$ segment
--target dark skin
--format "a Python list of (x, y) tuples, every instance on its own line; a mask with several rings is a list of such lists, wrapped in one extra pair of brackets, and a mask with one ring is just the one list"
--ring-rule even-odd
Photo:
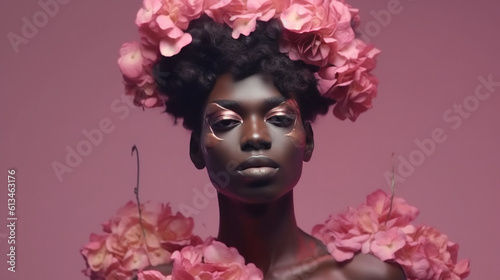
[[(314, 147), (313, 133), (310, 124), (301, 119), (299, 107), (293, 98), (286, 98), (275, 88), (270, 77), (258, 74), (249, 77), (240, 81), (234, 81), (231, 75), (227, 74), (219, 77), (205, 104), (203, 124), (201, 131), (191, 133), (190, 158), (198, 169), (206, 168), (210, 178), (218, 193), (220, 224), (217, 239), (230, 247), (235, 247), (248, 263), (253, 263), (264, 272), (264, 279), (315, 280), (333, 279), (338, 280), (375, 280), (379, 279), (404, 280), (405, 276), (399, 266), (383, 262), (370, 255), (357, 254), (351, 261), (340, 263), (333, 260), (323, 243), (307, 234), (297, 226), (294, 213), (293, 190), (301, 175), (302, 163), (310, 160)], [(156, 267), (168, 275), (171, 266)]]

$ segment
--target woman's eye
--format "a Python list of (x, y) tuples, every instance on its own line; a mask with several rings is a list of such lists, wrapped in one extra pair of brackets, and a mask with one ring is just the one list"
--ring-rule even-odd
[(294, 124), (295, 120), (295, 117), (290, 115), (276, 115), (271, 117), (266, 120), (267, 122), (279, 127), (288, 127)]
[(242, 121), (231, 119), (221, 119), (223, 120), (216, 121), (211, 124), (211, 126), (212, 128), (217, 130), (220, 131), (228, 130), (240, 124), (241, 122)]

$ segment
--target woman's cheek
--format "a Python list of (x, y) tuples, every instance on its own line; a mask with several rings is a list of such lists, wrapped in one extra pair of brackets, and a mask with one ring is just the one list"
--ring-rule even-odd
[(215, 135), (215, 134), (211, 128), (210, 128), (206, 135), (204, 143), (205, 147), (205, 149), (209, 150), (215, 148), (223, 139)]
[(305, 146), (305, 134), (304, 129), (296, 126), (294, 126), (292, 130), (289, 133), (285, 134), (292, 142), (295, 147), (303, 149)]
[(217, 136), (213, 130), (209, 125), (208, 127), (204, 127), (202, 130), (202, 134), (203, 136), (200, 144), (203, 152), (206, 153), (210, 150), (214, 148), (225, 139), (222, 138)]

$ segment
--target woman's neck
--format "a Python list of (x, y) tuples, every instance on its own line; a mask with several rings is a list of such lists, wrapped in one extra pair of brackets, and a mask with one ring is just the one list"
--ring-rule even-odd
[(253, 263), (265, 273), (276, 267), (296, 261), (310, 245), (306, 234), (297, 227), (294, 213), (293, 198), (293, 192), (291, 191), (279, 199), (273, 202), (265, 204), (246, 204), (232, 200), (220, 194), (218, 195), (220, 220), (219, 231), (217, 239), (228, 246), (237, 248), (239, 253), (244, 257), (247, 263)]

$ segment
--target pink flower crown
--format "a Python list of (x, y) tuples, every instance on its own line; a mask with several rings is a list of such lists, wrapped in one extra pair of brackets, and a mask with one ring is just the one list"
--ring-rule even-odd
[(375, 58), (380, 53), (378, 49), (356, 38), (354, 28), (359, 25), (360, 19), (357, 10), (341, 0), (143, 0), (143, 7), (138, 11), (135, 23), (139, 28), (141, 40), (122, 44), (118, 61), (125, 82), (126, 94), (134, 96), (134, 103), (138, 106), (151, 108), (164, 106), (165, 96), (158, 92), (153, 75), (153, 67), (161, 56), (170, 57), (179, 53), (181, 49), (192, 41), (191, 35), (185, 32), (191, 21), (205, 14), (216, 22), (226, 24), (233, 29), (232, 38), (237, 39), (242, 35), (247, 36), (255, 30), (257, 21), (279, 20), (284, 28), (280, 44), (280, 51), (287, 54), (291, 60), (301, 60), (308, 64), (319, 66), (319, 71), (315, 73), (318, 82), (318, 88), (322, 96), (336, 100), (333, 111), (334, 116), (342, 120), (348, 118), (355, 121), (359, 114), (371, 108), (373, 99), (377, 94), (377, 79), (370, 73), (376, 66)]

